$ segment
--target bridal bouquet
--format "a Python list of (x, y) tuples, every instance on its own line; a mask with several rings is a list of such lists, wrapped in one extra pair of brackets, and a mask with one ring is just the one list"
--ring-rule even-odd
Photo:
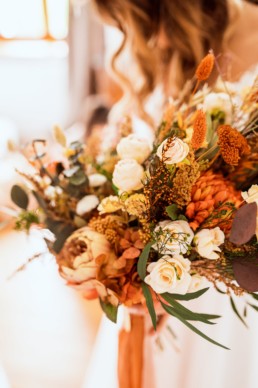
[[(116, 323), (118, 306), (123, 305), (130, 306), (143, 305), (149, 313), (155, 329), (158, 309), (177, 318), (190, 329), (212, 343), (224, 347), (196, 328), (192, 322), (197, 320), (210, 325), (219, 316), (191, 311), (180, 302), (201, 297), (208, 289), (208, 282), (230, 299), (231, 306), (239, 318), (244, 322), (247, 306), (257, 310), (258, 292), (258, 211), (258, 136), (257, 132), (258, 114), (258, 80), (254, 84), (244, 89), (219, 81), (213, 89), (206, 85), (197, 91), (190, 92), (188, 83), (178, 100), (169, 102), (164, 112), (162, 121), (155, 134), (154, 142), (133, 133), (129, 118), (121, 127), (121, 133), (116, 146), (103, 155), (98, 152), (99, 138), (86, 146), (78, 141), (68, 145), (64, 134), (59, 128), (54, 129), (56, 138), (63, 148), (64, 160), (47, 163), (45, 154), (38, 154), (38, 145), (42, 145), (42, 140), (33, 141), (35, 173), (30, 175), (20, 172), (28, 183), (23, 187), (15, 185), (11, 194), (13, 201), (22, 209), (16, 221), (17, 229), (27, 229), (36, 224), (51, 231), (55, 238), (47, 243), (56, 258), (61, 276), (88, 299), (99, 298), (101, 307), (110, 319)], [(200, 64), (195, 75), (197, 86), (208, 78), (214, 65), (214, 56), (210, 52)], [(246, 295), (246, 307), (243, 315), (236, 306), (235, 296)], [(37, 206), (33, 209), (29, 205), (29, 193), (37, 200)]]

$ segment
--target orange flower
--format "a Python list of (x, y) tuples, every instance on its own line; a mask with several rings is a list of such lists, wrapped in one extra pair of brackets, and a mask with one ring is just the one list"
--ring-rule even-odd
[(193, 125), (193, 133), (191, 141), (192, 146), (194, 150), (198, 150), (203, 144), (205, 140), (207, 128), (207, 126), (205, 114), (202, 110), (197, 110)]
[(231, 213), (232, 207), (238, 207), (241, 202), (241, 197), (240, 193), (234, 189), (233, 184), (222, 176), (222, 174), (214, 173), (210, 170), (201, 175), (193, 187), (191, 195), (191, 200), (186, 209), (186, 215), (190, 221), (190, 225), (193, 230), (197, 230), (201, 224), (203, 228), (206, 222), (206, 227), (212, 227), (219, 226), (222, 230), (226, 232), (232, 218), (230, 215)]
[(213, 69), (214, 65), (215, 58), (213, 53), (210, 53), (204, 57), (200, 63), (196, 70), (195, 75), (198, 80), (199, 81), (203, 81), (209, 78), (210, 75)]
[(242, 155), (246, 155), (250, 154), (250, 148), (245, 137), (235, 129), (228, 125), (221, 125), (218, 129), (218, 138), (219, 136), (218, 144), (220, 147), (221, 154), (225, 162), (230, 165), (234, 166), (238, 165), (239, 160)]

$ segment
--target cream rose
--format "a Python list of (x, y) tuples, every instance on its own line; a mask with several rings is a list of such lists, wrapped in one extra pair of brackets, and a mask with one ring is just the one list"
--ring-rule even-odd
[(219, 258), (219, 254), (216, 252), (221, 252), (221, 250), (219, 246), (224, 243), (225, 237), (224, 233), (223, 232), (219, 227), (217, 227), (213, 229), (203, 229), (196, 234), (194, 238), (195, 246), (196, 244), (196, 249), (200, 256), (211, 260), (215, 260)]
[(101, 202), (98, 207), (98, 211), (102, 214), (108, 213), (112, 213), (124, 208), (118, 196), (111, 196), (104, 198)]
[(123, 159), (118, 162), (115, 167), (113, 174), (113, 181), (114, 185), (118, 188), (120, 193), (125, 192), (130, 192), (134, 190), (138, 190), (143, 187), (142, 181), (144, 178), (144, 169), (136, 160), (132, 159)]
[(92, 174), (88, 176), (89, 182), (89, 186), (92, 187), (97, 187), (102, 186), (105, 182), (106, 184), (107, 179), (104, 175), (96, 173), (97, 174)]
[(126, 137), (121, 139), (121, 140), (117, 146), (117, 152), (120, 158), (123, 159), (135, 159), (138, 163), (142, 164), (148, 157), (151, 153), (152, 149), (148, 140), (144, 138), (142, 138), (135, 134), (130, 134), (130, 135)]
[(242, 198), (246, 201), (244, 202), (249, 203), (256, 202), (257, 206), (257, 210), (256, 227), (256, 236), (258, 241), (258, 186), (256, 183), (254, 186), (253, 184), (247, 192), (242, 192)]
[(189, 286), (191, 282), (191, 275), (189, 274), (190, 268), (190, 261), (186, 259), (179, 255), (172, 257), (168, 255), (165, 255), (156, 262), (150, 264), (147, 268), (149, 274), (144, 279), (147, 284), (151, 286), (156, 293), (166, 293), (164, 292), (172, 293), (185, 294), (188, 290)]
[(168, 139), (167, 139), (161, 143), (157, 150), (157, 156), (167, 164), (172, 165), (170, 164), (175, 164), (181, 162), (185, 159), (189, 152), (189, 147), (185, 142), (180, 139), (175, 137), (173, 141), (166, 152), (165, 152), (163, 156), (163, 149), (166, 145), (168, 141)]
[(190, 293), (196, 292), (207, 287), (208, 285), (208, 283), (205, 277), (201, 276), (197, 274), (195, 274), (191, 276), (191, 282), (188, 291)]
[(75, 283), (81, 283), (91, 279), (95, 279), (97, 266), (95, 261), (98, 256), (102, 254), (109, 254), (111, 247), (105, 236), (97, 232), (88, 227), (84, 227), (74, 232), (66, 241), (62, 250), (57, 257), (60, 272), (63, 277), (70, 282)]
[(76, 209), (76, 213), (80, 216), (88, 212), (89, 212), (97, 207), (99, 203), (99, 200), (97, 196), (95, 195), (85, 195), (77, 204)]
[(203, 109), (205, 112), (209, 112), (210, 114), (215, 113), (219, 111), (221, 111), (225, 113), (225, 122), (226, 124), (231, 123), (232, 119), (232, 103), (228, 94), (224, 93), (210, 93), (205, 96), (203, 104)]
[(172, 255), (177, 254), (185, 254), (188, 250), (194, 237), (194, 233), (187, 222), (182, 220), (175, 221), (161, 221), (158, 225), (154, 230), (154, 235), (157, 243), (153, 245), (153, 248), (163, 254), (168, 254)]

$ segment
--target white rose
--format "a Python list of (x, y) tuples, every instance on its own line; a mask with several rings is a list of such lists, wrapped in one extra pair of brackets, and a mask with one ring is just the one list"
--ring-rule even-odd
[(189, 274), (190, 268), (190, 261), (186, 259), (179, 255), (172, 257), (168, 255), (165, 255), (156, 262), (149, 264), (147, 269), (150, 274), (146, 276), (144, 280), (147, 284), (151, 286), (156, 293), (166, 293), (164, 292), (172, 293), (185, 294), (188, 290), (189, 286), (191, 282), (191, 275)]
[(85, 195), (77, 204), (76, 209), (76, 213), (80, 216), (88, 212), (89, 212), (98, 206), (99, 202), (99, 200), (97, 196), (95, 195)]
[(215, 111), (221, 111), (225, 113), (225, 122), (226, 124), (231, 123), (232, 119), (232, 103), (228, 94), (226, 93), (210, 93), (205, 96), (203, 104), (203, 109), (205, 112), (209, 112), (210, 114), (215, 113), (217, 112)]
[(187, 222), (182, 220), (175, 221), (161, 221), (155, 229), (154, 233), (156, 240), (156, 244), (153, 245), (153, 248), (157, 250), (163, 254), (172, 254), (170, 255), (179, 254), (185, 254), (188, 250), (194, 237), (194, 233)]
[[(166, 152), (165, 152), (163, 156), (163, 149), (166, 145), (169, 139), (164, 140), (158, 148), (157, 151), (157, 156), (167, 164), (175, 164), (181, 162), (185, 159), (189, 152), (189, 147), (185, 142), (180, 139), (175, 137), (173, 141)], [(164, 156), (164, 161), (163, 159)]]
[(223, 232), (219, 227), (217, 227), (213, 229), (203, 229), (196, 234), (194, 240), (196, 245), (196, 249), (200, 256), (211, 260), (215, 260), (219, 258), (219, 254), (216, 252), (221, 252), (221, 250), (219, 246), (224, 243), (225, 236)]
[(132, 159), (123, 159), (118, 162), (115, 167), (113, 174), (113, 182), (115, 186), (119, 189), (119, 192), (130, 192), (134, 190), (138, 190), (143, 187), (142, 181), (144, 178), (144, 169), (136, 160)]
[(205, 277), (201, 276), (197, 274), (191, 276), (191, 282), (188, 291), (190, 293), (196, 292), (207, 287), (208, 285), (208, 283)]
[(150, 142), (146, 139), (142, 138), (135, 134), (130, 134), (130, 135), (126, 137), (121, 139), (121, 140), (117, 146), (117, 152), (120, 158), (123, 159), (134, 159), (139, 163), (141, 164), (147, 159), (150, 154), (152, 150), (152, 148), (149, 143)]
[(88, 176), (89, 182), (89, 186), (92, 187), (98, 187), (106, 183), (107, 179), (104, 175), (96, 173)]
[(256, 202), (257, 206), (257, 210), (256, 227), (256, 236), (258, 241), (258, 185), (256, 184), (254, 185), (252, 185), (250, 189), (246, 192), (242, 192), (242, 198), (246, 201), (244, 202), (249, 203)]

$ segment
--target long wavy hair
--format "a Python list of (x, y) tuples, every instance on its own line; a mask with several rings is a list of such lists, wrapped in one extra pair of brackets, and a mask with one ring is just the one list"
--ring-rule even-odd
[[(193, 76), (195, 70), (200, 61), (210, 48), (214, 50), (215, 54), (222, 53), (230, 32), (230, 27), (237, 13), (237, 0), (135, 0), (93, 0), (104, 21), (114, 25), (123, 33), (123, 39), (120, 46), (113, 56), (111, 66), (114, 74), (123, 88), (126, 100), (134, 103), (140, 116), (150, 121), (144, 109), (145, 100), (153, 91), (158, 84), (162, 84), (165, 88), (165, 94), (176, 96), (185, 81)], [(137, 66), (137, 78), (130, 75), (131, 71), (130, 64), (123, 72), (119, 67), (119, 59), (123, 51), (128, 47)], [(159, 43), (162, 36), (163, 45)]]

